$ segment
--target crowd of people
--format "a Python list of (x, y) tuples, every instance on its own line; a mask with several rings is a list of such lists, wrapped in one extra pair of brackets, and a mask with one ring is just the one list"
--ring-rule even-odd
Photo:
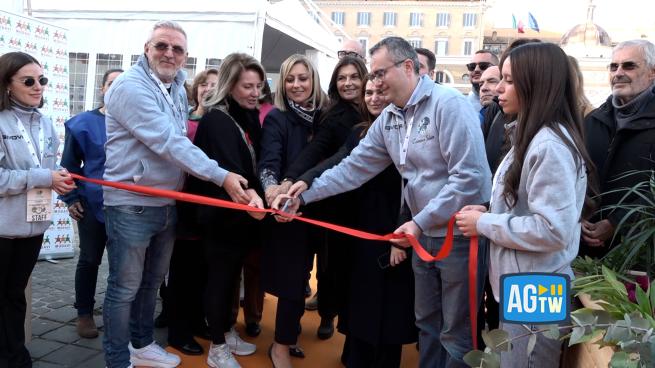
[[(240, 368), (234, 355), (253, 355), (257, 346), (241, 338), (236, 328), (242, 275), (245, 331), (252, 339), (260, 334), (264, 292), (277, 296), (274, 339), (267, 353), (274, 368), (292, 368), (292, 357), (305, 357), (297, 341), (309, 291), (308, 280), (317, 255), (319, 338), (329, 339), (336, 328), (346, 336), (339, 358), (346, 367), (400, 367), (402, 345), (417, 343), (420, 367), (466, 367), (462, 357), (473, 348), (468, 302), (469, 236), (480, 235), (479, 330), (498, 327), (499, 278), (504, 274), (522, 272), (572, 273), (571, 262), (579, 253), (600, 257), (611, 248), (616, 229), (627, 212), (610, 207), (620, 201), (639, 201), (638, 196), (620, 196), (614, 189), (631, 186), (643, 176), (620, 176), (628, 170), (655, 170), (655, 45), (645, 40), (624, 41), (615, 47), (609, 69), (612, 93), (601, 107), (594, 109), (584, 95), (582, 75), (576, 61), (555, 45), (532, 39), (519, 39), (500, 56), (481, 49), (468, 64), (473, 89), (468, 96), (433, 81), (436, 56), (397, 37), (387, 37), (369, 49), (370, 69), (359, 42), (345, 41), (325, 92), (311, 59), (294, 53), (282, 63), (275, 91), (271, 93), (263, 65), (249, 54), (231, 53), (218, 68), (200, 72), (188, 89), (183, 69), (187, 56), (187, 35), (178, 23), (163, 20), (154, 25), (138, 61), (130, 70), (109, 69), (102, 79), (103, 106), (68, 120), (61, 167), (56, 162), (59, 141), (50, 120), (39, 112), (48, 81), (38, 60), (27, 54), (13, 51), (0, 57), (0, 331), (0, 367), (32, 367), (24, 342), (25, 288), (37, 258), (44, 233), (50, 223), (52, 190), (59, 195), (78, 224), (81, 251), (75, 275), (75, 307), (78, 312), (77, 333), (86, 339), (99, 336), (93, 315), (97, 271), (106, 248), (109, 271), (103, 311), (106, 367), (178, 367), (181, 357), (165, 350), (153, 340), (157, 291), (165, 284), (164, 311), (157, 322), (168, 327), (168, 344), (183, 354), (200, 355), (205, 352), (195, 337), (211, 340), (206, 363), (213, 368)], [(307, 216), (376, 233), (392, 233), (415, 237), (430, 254), (436, 255), (443, 245), (449, 219), (456, 213), (456, 231), (450, 256), (437, 262), (420, 260), (404, 236), (382, 243), (348, 237), (292, 220), (300, 212)], [(174, 201), (72, 179), (71, 173), (109, 181), (191, 193), (248, 205), (254, 210), (244, 212)], [(535, 348), (526, 356), (526, 339), (514, 341), (514, 350), (502, 354), (502, 367), (558, 367), (562, 342), (539, 337)], [(501, 323), (511, 337), (524, 334), (524, 326)], [(269, 207), (283, 211), (271, 217), (258, 210)]]

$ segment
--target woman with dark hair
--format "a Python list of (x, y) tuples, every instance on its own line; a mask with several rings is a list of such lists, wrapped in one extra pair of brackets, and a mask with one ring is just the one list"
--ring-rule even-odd
[[(250, 186), (246, 191), (252, 207), (263, 208), (262, 191), (256, 177), (256, 169), (261, 133), (258, 117), (257, 104), (265, 76), (265, 71), (259, 62), (248, 54), (234, 53), (227, 56), (219, 68), (217, 85), (202, 102), (207, 111), (200, 121), (194, 143), (206, 153), (208, 157), (217, 161), (221, 166), (246, 178)], [(232, 308), (235, 296), (234, 287), (240, 275), (244, 259), (250, 249), (260, 242), (259, 220), (265, 217), (263, 213), (245, 213), (208, 206), (198, 206), (196, 221), (199, 225), (208, 268), (205, 310), (212, 342), (206, 363), (212, 368), (238, 368), (239, 364), (232, 355), (249, 355), (255, 353), (255, 345), (242, 341), (232, 326)], [(225, 190), (211, 183), (190, 177), (187, 187), (191, 193), (228, 200), (230, 196)]]
[(40, 251), (44, 233), (51, 223), (52, 203), (52, 191), (62, 195), (76, 188), (72, 178), (66, 170), (58, 170), (56, 164), (59, 141), (51, 121), (37, 109), (43, 105), (43, 94), (48, 81), (39, 62), (31, 55), (21, 52), (11, 52), (0, 56), (0, 174), (0, 367), (32, 367), (31, 357), (25, 346), (24, 325), (26, 310), (26, 302), (24, 292)]
[[(418, 335), (414, 315), (414, 279), (410, 261), (404, 261), (411, 257), (411, 251), (373, 241), (355, 240), (349, 253), (348, 268), (338, 271), (350, 274), (350, 283), (344, 286), (348, 302), (347, 308), (348, 354), (342, 357), (342, 361), (348, 368), (400, 367), (402, 344), (416, 343)], [(347, 225), (365, 231), (382, 234), (390, 233), (398, 227), (400, 208), (401, 178), (396, 168), (392, 165), (352, 193), (349, 208), (353, 210), (353, 222)], [(362, 122), (354, 127), (346, 141), (336, 153), (302, 175), (289, 191), (290, 195), (296, 196), (307, 190), (311, 183), (325, 171), (336, 165), (356, 147), (374, 121), (389, 103), (372, 81), (368, 81), (361, 90), (360, 114), (364, 117)]]
[[(259, 179), (265, 191), (266, 201), (270, 204), (278, 194), (286, 193), (291, 185), (290, 181), (281, 182), (288, 167), (299, 155), (308, 142), (313, 131), (321, 110), (326, 104), (327, 98), (321, 89), (318, 73), (308, 58), (295, 53), (285, 60), (280, 67), (280, 75), (275, 94), (275, 108), (266, 116), (263, 126), (259, 164)], [(285, 223), (270, 221), (262, 252), (262, 281), (265, 291), (278, 297), (276, 316), (274, 342), (269, 350), (274, 366), (287, 368), (291, 366), (289, 347), (296, 344), (300, 323), (304, 310), (304, 293), (310, 265), (310, 232), (309, 225), (297, 222)]]
[[(563, 273), (573, 277), (570, 264), (578, 252), (582, 217), (591, 211), (591, 203), (586, 196), (589, 172), (593, 172), (593, 165), (585, 148), (574, 73), (566, 55), (557, 45), (546, 43), (530, 43), (510, 51), (501, 62), (502, 79), (497, 88), (500, 103), (505, 113), (517, 116), (512, 147), (501, 163), (495, 175), (490, 209), (477, 205), (464, 206), (456, 218), (459, 229), (467, 236), (482, 235), (490, 239), (490, 255), (489, 278), (495, 299), (499, 299), (500, 277), (507, 273), (531, 272)], [(537, 333), (537, 342), (533, 351), (527, 356), (527, 337), (515, 340), (511, 351), (501, 355), (503, 367), (526, 367), (530, 361), (534, 367), (558, 367), (561, 350), (561, 341), (548, 339)], [(503, 323), (502, 327), (513, 338), (525, 333), (524, 325)], [(539, 327), (530, 325), (533, 332)]]

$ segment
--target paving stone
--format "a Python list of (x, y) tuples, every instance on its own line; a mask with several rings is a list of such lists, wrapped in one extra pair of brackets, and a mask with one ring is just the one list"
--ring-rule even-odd
[(65, 306), (70, 306), (70, 303), (66, 301), (60, 300), (52, 303), (50, 303), (46, 306), (52, 309), (58, 309)]
[(63, 367), (59, 364), (56, 364), (48, 362), (42, 361), (34, 361), (32, 367), (35, 368), (59, 368)]
[(60, 348), (66, 344), (58, 342), (37, 338), (31, 341), (26, 345), (33, 359), (37, 359), (42, 357)]
[(42, 318), (62, 322), (67, 322), (71, 321), (77, 317), (77, 311), (73, 308), (60, 308), (51, 311), (41, 316)]
[(49, 332), (41, 336), (43, 339), (53, 340), (65, 343), (71, 343), (76, 341), (80, 339), (77, 333), (76, 329), (74, 325), (65, 325), (57, 329)]
[(32, 336), (39, 336), (62, 326), (62, 324), (58, 322), (48, 320), (40, 319), (40, 318), (32, 321)]
[(104, 354), (103, 353), (99, 353), (92, 358), (81, 363), (76, 367), (85, 368), (104, 368), (106, 365), (104, 358)]
[(85, 338), (81, 338), (73, 344), (85, 347), (97, 350), (103, 350), (102, 346), (103, 332), (99, 330), (99, 335), (97, 338), (89, 339)]
[(58, 364), (65, 367), (75, 367), (88, 360), (94, 356), (100, 354), (98, 351), (74, 345), (67, 345), (42, 358), (43, 361)]

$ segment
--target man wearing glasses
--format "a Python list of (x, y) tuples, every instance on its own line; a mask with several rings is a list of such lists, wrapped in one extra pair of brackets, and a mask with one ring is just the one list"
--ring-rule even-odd
[(346, 56), (357, 57), (364, 60), (365, 58), (365, 54), (362, 45), (359, 41), (347, 39), (342, 44), (341, 48), (338, 52), (338, 58), (341, 59)]
[(481, 84), (480, 79), (483, 73), (488, 67), (498, 65), (499, 61), (496, 55), (487, 50), (479, 50), (474, 54), (470, 63), (466, 64), (467, 69), (469, 73), (472, 89), (468, 96), (468, 99), (471, 105), (474, 109), (476, 113), (479, 113), (482, 108), (480, 101), (480, 86)]
[[(626, 209), (610, 210), (606, 207), (621, 203), (626, 207), (632, 204), (637, 204), (641, 201), (635, 194), (622, 199), (627, 192), (619, 189), (632, 187), (639, 183), (649, 179), (650, 172), (655, 169), (655, 89), (653, 84), (655, 80), (655, 44), (643, 39), (620, 42), (613, 50), (611, 62), (608, 66), (612, 93), (604, 103), (585, 118), (585, 136), (589, 152), (597, 170), (601, 195), (600, 212), (595, 217), (582, 223), (583, 241), (581, 252), (590, 255), (599, 257), (606, 254), (611, 245), (616, 227), (627, 213)], [(637, 175), (624, 176), (629, 170), (646, 171)], [(613, 238), (620, 239), (620, 235)]]
[[(226, 171), (211, 160), (186, 137), (186, 126), (188, 103), (184, 87), (185, 73), (181, 70), (187, 59), (187, 43), (185, 31), (176, 22), (162, 21), (155, 24), (136, 65), (116, 79), (105, 97), (107, 138), (105, 180), (171, 190), (182, 189), (185, 172), (224, 187), (234, 202), (248, 203), (249, 199), (243, 188), (248, 184), (243, 177)], [(153, 341), (153, 321), (157, 290), (167, 272), (175, 238), (176, 212), (174, 200), (150, 196), (104, 187), (104, 197), (109, 273), (103, 313), (105, 331), (103, 343), (106, 363), (109, 368), (122, 368), (136, 366), (176, 367), (180, 362), (179, 356), (167, 352)]]
[[(294, 213), (302, 202), (309, 203), (359, 187), (393, 163), (403, 178), (402, 204), (411, 211), (411, 218), (394, 231), (399, 234), (404, 233), (414, 235), (432, 255), (436, 255), (445, 239), (449, 218), (467, 203), (485, 203), (491, 196), (491, 174), (488, 166), (478, 117), (470, 107), (465, 97), (455, 90), (435, 83), (426, 75), (419, 77), (419, 64), (416, 51), (407, 41), (398, 37), (387, 37), (370, 49), (372, 71), (368, 77), (391, 103), (380, 115), (352, 153), (339, 164), (314, 180), (310, 188), (298, 198), (280, 195), (272, 205), (277, 208), (282, 201), (291, 198), (290, 213)], [(447, 258), (437, 262), (423, 262), (414, 252), (412, 261), (415, 278), (415, 307), (416, 323), (420, 330), (420, 368), (451, 367), (467, 367), (462, 358), (473, 347), (467, 307), (468, 295), (467, 277), (462, 275), (468, 264), (469, 240), (456, 234), (451, 253)], [(398, 247), (410, 247), (405, 238), (391, 241)], [(390, 258), (392, 267), (403, 259)]]

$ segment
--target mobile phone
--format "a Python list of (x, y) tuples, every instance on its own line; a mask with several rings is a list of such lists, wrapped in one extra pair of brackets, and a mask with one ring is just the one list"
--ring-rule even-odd
[(282, 212), (286, 212), (289, 206), (292, 201), (289, 199), (287, 199), (287, 200), (283, 206), (280, 211)]
[(390, 267), (390, 256), (391, 252), (389, 250), (378, 257), (377, 261), (380, 268), (383, 269)]

